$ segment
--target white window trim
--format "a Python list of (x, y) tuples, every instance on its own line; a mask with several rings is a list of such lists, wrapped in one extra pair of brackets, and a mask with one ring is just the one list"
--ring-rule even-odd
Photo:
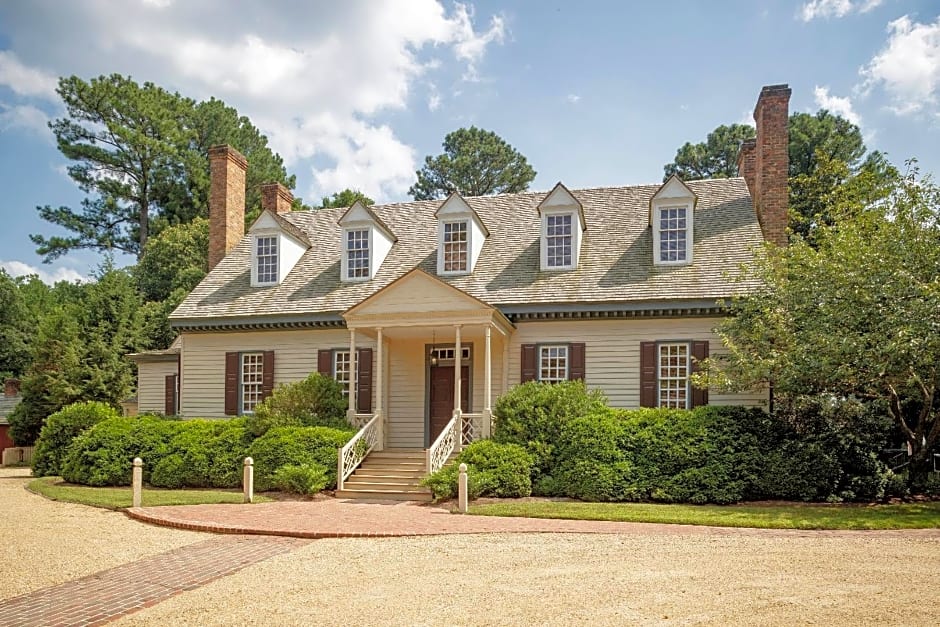
[[(472, 265), (472, 258), (473, 250), (472, 246), (473, 230), (470, 218), (455, 218), (453, 219), (443, 219), (439, 221), (438, 236), (438, 274), (442, 276), (453, 276), (466, 275), (470, 273)], [(466, 233), (467, 237), (466, 244), (467, 249), (466, 258), (466, 268), (463, 270), (445, 270), (444, 255), (444, 240), (445, 224), (455, 224), (463, 222), (466, 226)]]
[[(653, 264), (661, 266), (680, 266), (692, 264), (693, 259), (693, 237), (694, 233), (693, 222), (694, 210), (691, 202), (676, 202), (670, 199), (654, 200), (653, 215)], [(661, 241), (660, 220), (660, 210), (672, 208), (682, 208), (686, 210), (686, 260), (662, 260), (660, 248)]]
[(662, 393), (661, 352), (662, 348), (684, 346), (686, 349), (686, 362), (685, 367), (686, 371), (685, 382), (686, 389), (685, 400), (685, 407), (679, 407), (679, 409), (690, 409), (692, 405), (692, 395), (691, 382), (690, 378), (692, 369), (692, 347), (691, 342), (683, 341), (665, 341), (656, 343), (656, 372), (657, 390), (656, 407), (670, 407), (662, 404)]
[[(344, 282), (362, 282), (370, 280), (373, 276), (374, 260), (374, 227), (367, 224), (362, 225), (345, 227), (343, 230), (341, 246), (341, 280)], [(356, 231), (367, 231), (368, 237), (368, 276), (362, 277), (349, 277), (348, 259), (348, 233)]]
[(244, 379), (245, 369), (245, 361), (247, 357), (254, 357), (260, 359), (260, 380), (256, 383), (250, 384), (260, 386), (259, 399), (255, 406), (262, 401), (261, 396), (263, 396), (264, 366), (264, 353), (259, 351), (244, 352), (239, 354), (238, 389), (238, 401), (239, 415), (254, 415), (254, 406), (250, 409), (245, 409), (245, 401), (246, 383)]
[[(566, 271), (576, 269), (579, 256), (580, 240), (580, 219), (577, 211), (567, 209), (561, 210), (546, 210), (542, 211), (540, 242), (540, 267), (542, 271)], [(548, 239), (547, 229), (549, 216), (570, 216), (572, 233), (571, 234), (572, 241), (571, 248), (571, 264), (562, 266), (548, 266)]]
[[(259, 231), (252, 234), (251, 265), (251, 287), (264, 287), (276, 285), (280, 282), (280, 266), (282, 250), (282, 243), (280, 240), (280, 233), (277, 231)], [(258, 271), (258, 240), (263, 238), (274, 238), (276, 243), (276, 251), (275, 264), (276, 276), (274, 281), (267, 281), (263, 282), (259, 280)]]
[[(332, 356), (332, 375), (334, 380), (344, 385), (342, 392), (343, 396), (349, 397), (349, 383), (348, 372), (346, 381), (340, 382), (338, 376), (339, 372), (338, 367), (339, 356), (344, 354), (347, 358), (346, 363), (347, 368), (351, 366), (351, 362), (349, 358), (350, 351), (347, 349), (334, 349)], [(358, 367), (359, 363), (358, 358), (356, 363), (357, 367), (354, 374), (357, 391), (359, 388), (359, 371)]]
[[(537, 348), (537, 381), (548, 381), (552, 383), (566, 381), (570, 379), (571, 356), (570, 345), (565, 343), (563, 344), (539, 344)], [(543, 351), (547, 349), (563, 349), (565, 363), (563, 377), (559, 379), (542, 379), (542, 367)]]

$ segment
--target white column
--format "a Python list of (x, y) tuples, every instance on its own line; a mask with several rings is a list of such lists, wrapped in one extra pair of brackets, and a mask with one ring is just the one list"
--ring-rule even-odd
[(383, 412), (384, 354), (384, 350), (383, 331), (381, 327), (377, 327), (377, 350), (376, 354), (377, 358), (376, 393), (376, 413)]
[(457, 411), (461, 409), (461, 368), (462, 362), (461, 358), (462, 354), (461, 337), (461, 325), (455, 325), (455, 380), (454, 403), (454, 410)]
[(355, 416), (357, 407), (356, 392), (357, 355), (356, 348), (356, 332), (355, 328), (350, 328), (350, 338), (349, 381), (348, 385), (349, 395), (348, 394), (349, 404), (347, 415), (348, 419), (351, 424), (356, 424)]
[(505, 394), (508, 390), (509, 386), (509, 345), (510, 343), (508, 335), (504, 335), (502, 339), (503, 343), (503, 352), (502, 375), (503, 382), (502, 387), (501, 394)]
[(485, 367), (484, 375), (485, 379), (484, 392), (484, 412), (490, 412), (492, 405), (492, 375), (491, 352), (491, 328), (488, 324), (484, 329), (485, 337)]

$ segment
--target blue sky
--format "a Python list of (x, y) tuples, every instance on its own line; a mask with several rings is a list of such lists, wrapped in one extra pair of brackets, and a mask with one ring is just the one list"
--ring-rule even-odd
[(65, 113), (54, 91), (57, 77), (74, 74), (87, 78), (118, 71), (201, 100), (214, 95), (253, 119), (298, 178), (295, 194), (310, 202), (345, 187), (361, 188), (377, 200), (403, 200), (425, 155), (438, 153), (445, 133), (472, 124), (493, 130), (525, 154), (538, 173), (532, 189), (548, 189), (560, 180), (571, 188), (656, 182), (682, 142), (701, 141), (716, 125), (748, 120), (761, 85), (789, 82), (792, 89), (791, 110), (814, 111), (824, 106), (859, 123), (869, 148), (885, 151), (896, 164), (916, 156), (923, 172), (940, 174), (940, 12), (936, 0), (831, 0), (620, 2), (438, 2), (434, 0), (311, 2), (192, 0), (73, 0), (8, 0), (0, 5), (0, 209), (0, 264), (13, 274), (36, 271), (46, 280), (83, 278), (102, 258), (95, 252), (73, 252), (52, 264), (42, 264), (28, 234), (57, 232), (37, 217), (36, 205), (78, 205), (83, 195), (65, 175), (66, 160), (58, 153), (46, 122)]

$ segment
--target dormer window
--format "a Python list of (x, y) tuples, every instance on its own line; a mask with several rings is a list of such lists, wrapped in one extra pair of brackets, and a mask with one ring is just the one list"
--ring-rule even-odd
[(585, 224), (583, 208), (580, 202), (560, 181), (538, 205), (538, 210), (541, 215), (540, 267), (542, 271), (550, 271), (573, 270), (577, 268), (580, 250), (585, 230)]
[(572, 266), (572, 250), (573, 240), (572, 229), (573, 215), (568, 213), (563, 215), (548, 215), (546, 223), (546, 265), (551, 268), (567, 268)]
[(353, 280), (368, 279), (370, 276), (370, 260), (369, 229), (346, 230), (346, 279)]
[(693, 232), (694, 209), (697, 199), (693, 191), (674, 174), (653, 196), (650, 201), (650, 223), (653, 239), (653, 265), (686, 265), (692, 262), (693, 246)]
[(259, 284), (274, 284), (278, 282), (278, 239), (276, 235), (269, 236), (258, 236), (256, 239), (256, 282)]
[(468, 273), (469, 251), (469, 226), (467, 220), (462, 220), (442, 223), (443, 273)]

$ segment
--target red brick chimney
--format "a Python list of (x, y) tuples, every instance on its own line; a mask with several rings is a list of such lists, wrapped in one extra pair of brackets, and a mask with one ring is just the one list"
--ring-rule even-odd
[(279, 182), (262, 184), (261, 190), (262, 209), (281, 214), (291, 211), (293, 197), (289, 189)]
[(210, 182), (209, 215), (210, 226), (208, 263), (210, 272), (240, 240), (244, 235), (245, 205), (245, 183), (248, 164), (246, 158), (238, 151), (228, 145), (212, 146), (208, 152), (210, 164)]
[(20, 387), (20, 380), (15, 378), (7, 378), (4, 383), (4, 397), (11, 397), (15, 396), (19, 393)]
[(765, 239), (779, 246), (785, 246), (787, 242), (788, 194), (788, 120), (789, 116), (788, 107), (791, 90), (787, 84), (763, 87), (754, 112), (757, 136), (751, 149), (748, 141), (744, 143), (739, 157), (739, 170), (747, 182)]

